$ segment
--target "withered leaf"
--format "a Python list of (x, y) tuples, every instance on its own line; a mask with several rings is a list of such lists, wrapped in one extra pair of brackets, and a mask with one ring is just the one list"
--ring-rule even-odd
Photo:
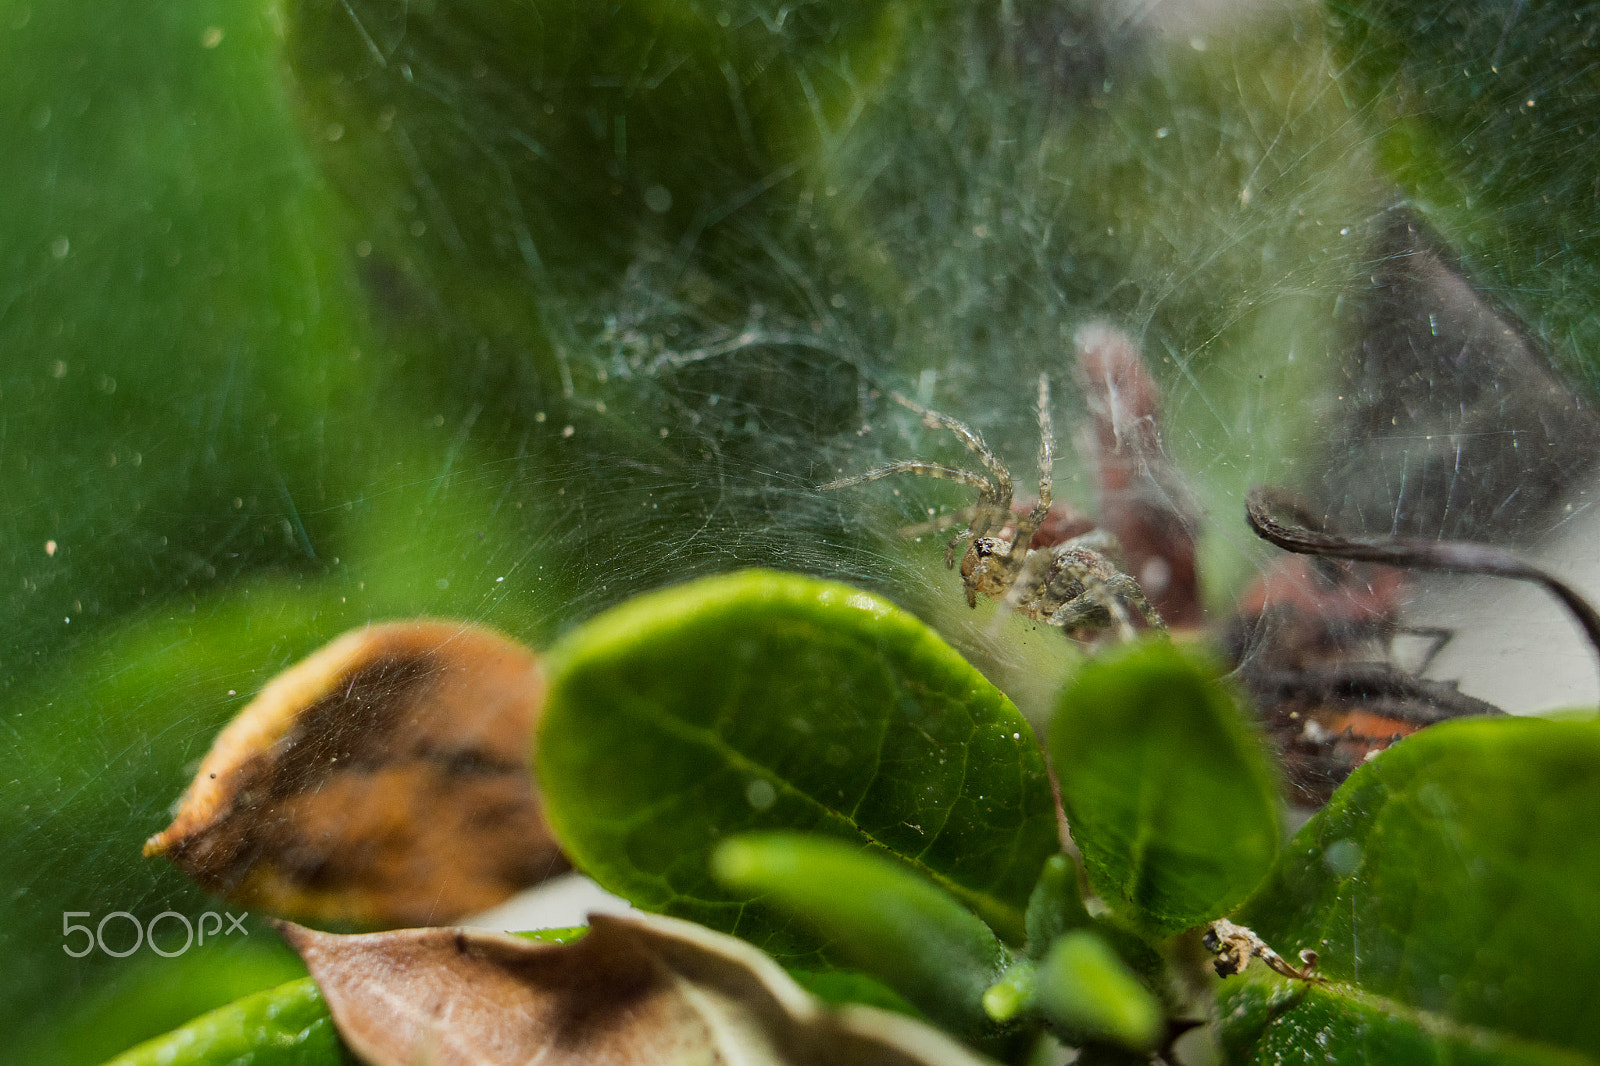
[(587, 936), (570, 944), (543, 944), (505, 935), (466, 930), (420, 929), (341, 937), (286, 924), (282, 931), (312, 970), (346, 1045), (371, 1066), (497, 1066), (565, 1066), (674, 1066), (678, 1064), (742, 1063), (751, 1066), (979, 1066), (985, 1061), (938, 1031), (914, 1019), (869, 1007), (829, 1007), (805, 992), (771, 959), (748, 943), (682, 920), (641, 914), (596, 915)]
[(284, 916), (376, 926), (439, 924), (494, 905), (528, 885), (569, 868), (544, 821), (531, 776), (531, 743), (546, 686), (536, 655), (505, 635), (460, 623), (421, 620), (373, 626), (344, 635), (278, 676), (219, 735), (182, 800), (173, 824), (145, 844), (145, 855), (165, 855), (204, 886), (242, 905)]

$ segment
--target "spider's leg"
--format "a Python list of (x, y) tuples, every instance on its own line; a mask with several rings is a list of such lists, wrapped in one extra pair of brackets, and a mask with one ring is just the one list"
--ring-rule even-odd
[[(1110, 561), (1083, 542), (1092, 538), (1092, 534), (1069, 541), (1056, 555), (1056, 578), (1065, 577), (1080, 591), (1059, 605), (1049, 617), (1049, 623), (1066, 629), (1114, 627), (1122, 640), (1130, 640), (1137, 635), (1127, 608), (1134, 608), (1151, 628), (1165, 631), (1165, 624), (1148, 600), (1136, 580), (1112, 567)], [(1087, 559), (1080, 557), (1087, 552), (1091, 556)]]
[(1456, 631), (1446, 627), (1416, 626), (1401, 626), (1394, 630), (1396, 634), (1404, 634), (1426, 638), (1429, 644), (1420, 661), (1412, 672), (1417, 676), (1424, 675), (1434, 659), (1438, 655), (1454, 636)]
[(1058, 546), (1058, 551), (1068, 551), (1074, 549), (1086, 549), (1111, 558), (1120, 557), (1121, 547), (1115, 536), (1107, 530), (1097, 528), (1072, 538)]
[(1114, 628), (1120, 641), (1136, 640), (1137, 632), (1121, 599), (1105, 580), (1088, 573), (1082, 579), (1084, 590), (1082, 594), (1061, 605), (1049, 618), (1049, 624), (1068, 630), (1084, 628), (1095, 629)]
[(1026, 547), (1033, 534), (1044, 521), (1052, 506), (1052, 485), (1054, 454), (1053, 428), (1049, 405), (1049, 384), (1047, 374), (1041, 373), (1039, 379), (1038, 404), (1038, 418), (1040, 430), (1039, 469), (1039, 494), (1037, 503), (1027, 516), (1018, 522), (1018, 535), (1012, 544)]
[(819, 490), (829, 491), (867, 483), (899, 474), (912, 474), (928, 476), (959, 483), (978, 490), (983, 496), (986, 503), (993, 498), (995, 489), (991, 482), (984, 476), (967, 471), (932, 463), (916, 461), (900, 461), (863, 474), (839, 479), (820, 485)]
[(958, 545), (965, 540), (986, 536), (992, 530), (999, 533), (1011, 518), (1009, 510), (1000, 510), (993, 504), (986, 501), (968, 510), (970, 517), (968, 528), (950, 539), (946, 548), (946, 568), (953, 568), (955, 564), (955, 552)]
[(1115, 621), (1106, 606), (1095, 598), (1086, 586), (1085, 594), (1068, 601), (1057, 608), (1046, 620), (1049, 625), (1067, 630), (1086, 629), (1103, 630)]
[(900, 474), (916, 474), (955, 482), (977, 490), (980, 495), (980, 503), (962, 514), (969, 522), (968, 529), (952, 538), (946, 549), (946, 568), (954, 568), (956, 547), (964, 540), (985, 534), (993, 527), (998, 516), (1002, 527), (1009, 512), (1009, 502), (1003, 508), (995, 497), (995, 487), (985, 476), (968, 471), (921, 461), (900, 461), (863, 474), (838, 479), (819, 486), (820, 490), (829, 491), (863, 484)]
[(1132, 605), (1150, 628), (1162, 632), (1166, 632), (1167, 627), (1160, 615), (1149, 601), (1140, 585), (1132, 576), (1120, 572), (1103, 583), (1105, 591), (1111, 596), (1111, 602), (1119, 606), (1124, 603)]
[(956, 561), (956, 549), (962, 542), (972, 538), (974, 533), (970, 524), (967, 529), (956, 534), (946, 545), (945, 558), (947, 569), (953, 569)]
[(908, 539), (916, 538), (924, 535), (940, 533), (963, 524), (970, 526), (979, 513), (981, 506), (974, 506), (939, 516), (924, 522), (910, 524), (902, 527), (898, 531), (899, 535)]
[(1003, 512), (1009, 512), (1013, 490), (1011, 473), (978, 433), (959, 420), (924, 407), (899, 392), (891, 392), (892, 399), (919, 415), (930, 428), (942, 427), (950, 431), (971, 451), (978, 456), (981, 462), (994, 478), (991, 493), (985, 497)]

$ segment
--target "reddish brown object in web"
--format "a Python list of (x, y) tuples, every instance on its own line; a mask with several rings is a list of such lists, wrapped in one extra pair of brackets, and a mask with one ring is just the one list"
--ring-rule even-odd
[(1276, 669), (1302, 669), (1314, 665), (1349, 661), (1354, 658), (1383, 659), (1388, 655), (1388, 644), (1399, 627), (1408, 578), (1401, 570), (1383, 565), (1342, 562), (1305, 556), (1279, 557), (1241, 596), (1223, 637), (1236, 663), (1252, 659), (1259, 665)]
[[(1041, 549), (1050, 548), (1097, 528), (1094, 520), (1064, 504), (1057, 503), (1047, 514), (1044, 520), (1036, 530), (1029, 544), (1029, 549)], [(1031, 508), (1031, 504), (1015, 504), (1013, 510), (1019, 517), (1027, 514)]]
[(545, 681), (536, 655), (505, 635), (458, 622), (417, 621), (374, 626), (347, 634), (279, 675), (219, 735), (183, 799), (173, 824), (145, 844), (145, 855), (165, 855), (206, 888), (242, 905), (277, 915), (378, 926), (438, 924), (493, 906), (522, 888), (568, 868), (542, 816), (530, 773), (532, 736), (544, 699)]
[[(1222, 638), (1242, 681), (1260, 707), (1264, 726), (1279, 750), (1290, 800), (1320, 806), (1346, 777), (1366, 759), (1433, 720), (1435, 705), (1425, 684), (1388, 665), (1392, 640), (1400, 626), (1408, 578), (1402, 570), (1388, 566), (1294, 555), (1278, 558), (1243, 592), (1223, 629)], [(1316, 521), (1301, 504), (1294, 505), (1297, 517), (1308, 523)], [(1352, 679), (1363, 676), (1368, 682), (1357, 685)]]
[[(1393, 637), (1404, 630), (1402, 610), (1409, 577), (1401, 567), (1495, 573), (1543, 582), (1568, 604), (1577, 594), (1497, 548), (1396, 538), (1360, 539), (1328, 534), (1307, 505), (1281, 490), (1255, 489), (1249, 496), (1246, 515), (1253, 529), (1270, 542), (1300, 554), (1278, 560), (1244, 593), (1224, 635), (1240, 679), (1261, 710), (1263, 725), (1279, 748), (1292, 800), (1320, 805), (1354, 768), (1402, 738), (1433, 723), (1462, 716), (1501, 714), (1498, 708), (1460, 692), (1452, 682), (1431, 680), (1399, 668), (1390, 661)], [(1410, 633), (1448, 640), (1449, 631), (1411, 628)], [(1593, 611), (1580, 601), (1579, 616)]]
[(1102, 323), (1082, 327), (1075, 336), (1077, 366), (1087, 402), (1094, 416), (1098, 456), (1099, 526), (1114, 535), (1122, 550), (1126, 572), (1136, 579), (1169, 627), (1179, 629), (1200, 625), (1202, 614), (1192, 523), (1179, 510), (1158, 475), (1167, 465), (1160, 446), (1160, 390), (1143, 363), (1137, 344), (1122, 330)]

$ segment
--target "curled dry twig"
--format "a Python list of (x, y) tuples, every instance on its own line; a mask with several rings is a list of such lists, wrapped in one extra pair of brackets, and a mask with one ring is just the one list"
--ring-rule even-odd
[(1283, 976), (1306, 981), (1323, 981), (1314, 972), (1318, 959), (1317, 953), (1309, 949), (1300, 951), (1301, 967), (1296, 967), (1284, 959), (1252, 930), (1225, 919), (1216, 919), (1207, 929), (1203, 937), (1203, 946), (1215, 956), (1213, 964), (1218, 976), (1229, 977), (1243, 972), (1251, 958), (1260, 958), (1269, 968)]
[(1571, 586), (1507, 550), (1475, 543), (1425, 540), (1417, 538), (1354, 538), (1325, 533), (1300, 525), (1285, 524), (1274, 517), (1274, 513), (1291, 513), (1304, 522), (1304, 511), (1287, 493), (1269, 488), (1255, 488), (1246, 499), (1247, 520), (1257, 535), (1285, 550), (1300, 554), (1384, 564), (1403, 568), (1448, 573), (1496, 576), (1532, 582), (1545, 588), (1567, 608), (1600, 656), (1600, 614)]

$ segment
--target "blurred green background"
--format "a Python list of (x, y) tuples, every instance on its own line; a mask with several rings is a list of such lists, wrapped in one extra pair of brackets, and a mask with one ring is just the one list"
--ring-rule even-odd
[[(898, 2), (407, 0), (0, 1), (0, 784), (1, 1026), (20, 1061), (91, 1062), (296, 968), (262, 927), (174, 959), (64, 954), (62, 912), (197, 913), (215, 905), (165, 865), (139, 857), (217, 729), (275, 672), (338, 632), (373, 619), (428, 614), (495, 624), (536, 646), (619, 598), (695, 574), (760, 563), (851, 580), (881, 590), (929, 619), (1032, 712), (1073, 660), (1057, 636), (966, 612), (933, 542), (903, 543), (895, 528), (968, 503), (951, 485), (914, 480), (825, 495), (815, 485), (891, 458), (958, 459), (958, 446), (883, 400), (899, 388), (982, 429), (1029, 488), (1036, 440), (1029, 383), (1046, 370), (1057, 385), (1058, 493), (1093, 507), (1069, 338), (1087, 320), (1110, 319), (1138, 336), (1166, 394), (1166, 448), (1202, 526), (1208, 595), (1220, 610), (1262, 556), (1235, 517), (1243, 487), (1262, 480), (1302, 485), (1349, 456), (1347, 410), (1363, 386), (1359, 351), (1389, 211), (1404, 200), (1468, 254), (1475, 284), (1524, 317), (1576, 380), (1592, 368), (1593, 162), (1473, 111), (1560, 84), (1538, 119), (1581, 146), (1597, 93), (1565, 18), (1589, 33), (1592, 9), (1475, 5), (1183, 6), (1144, 21), (1088, 2)], [(1468, 53), (1498, 57), (1494, 92), (1441, 75), (1457, 57), (1405, 47), (1428, 12), (1451, 22)], [(1490, 222), (1508, 201), (1523, 221)]]

